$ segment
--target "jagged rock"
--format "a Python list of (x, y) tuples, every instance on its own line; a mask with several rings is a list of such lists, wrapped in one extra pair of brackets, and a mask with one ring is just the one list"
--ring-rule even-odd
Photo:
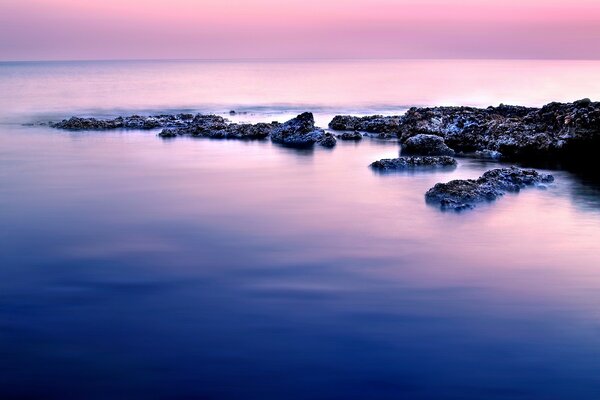
[(425, 194), (427, 202), (432, 203), (439, 204), (443, 210), (454, 210), (458, 211), (466, 209), (474, 208), (477, 203), (494, 200), (508, 192), (518, 192), (523, 188), (553, 182), (554, 180), (553, 175), (543, 174), (531, 169), (522, 169), (515, 167), (495, 169), (486, 172), (477, 180), (470, 179), (466, 180), (454, 180), (447, 183), (438, 183)]
[(363, 137), (361, 133), (357, 131), (353, 131), (355, 132), (345, 132), (341, 134), (336, 135), (336, 137), (344, 141), (358, 141), (362, 140)]
[(275, 143), (293, 147), (308, 147), (317, 143), (327, 147), (335, 146), (335, 137), (331, 134), (326, 132), (322, 129), (315, 127), (313, 113), (305, 112), (290, 120), (274, 127), (271, 133), (271, 140)]
[(203, 115), (197, 114), (188, 126), (177, 128), (166, 128), (158, 136), (165, 138), (181, 136), (204, 137), (218, 139), (264, 139), (270, 135), (273, 125), (265, 123), (249, 124), (231, 124), (225, 119), (219, 116), (211, 115)]
[(400, 124), (400, 116), (385, 116), (377, 115), (373, 116), (357, 117), (345, 115), (337, 115), (329, 124), (329, 128), (338, 131), (362, 131), (377, 134), (377, 137), (384, 138), (395, 138), (397, 137)]
[(513, 106), (490, 107), (486, 109), (463, 107), (412, 108), (401, 118), (400, 135), (401, 143), (418, 134), (431, 134), (443, 137), (447, 145), (458, 151), (471, 152), (488, 150), (500, 152), (505, 158), (572, 158), (585, 159), (582, 155), (588, 156), (597, 153), (600, 149), (600, 103), (585, 99), (572, 103), (550, 103), (541, 108), (532, 108)]
[(402, 146), (402, 153), (409, 155), (438, 156), (454, 156), (454, 151), (446, 145), (443, 138), (435, 135), (419, 134), (420, 135), (413, 136), (407, 139)]
[(322, 146), (330, 148), (335, 147), (336, 143), (336, 139), (334, 135), (330, 133), (326, 132), (325, 132), (322, 137), (317, 143)]
[(49, 126), (54, 128), (77, 131), (84, 130), (104, 130), (125, 128), (128, 129), (139, 129), (148, 130), (163, 127), (171, 127), (186, 126), (193, 117), (193, 114), (178, 114), (176, 115), (159, 115), (146, 117), (135, 115), (124, 117), (119, 117), (112, 119), (103, 119), (89, 118), (71, 117), (70, 119), (59, 122), (50, 122)]
[(374, 162), (370, 165), (373, 169), (385, 171), (410, 169), (415, 168), (429, 168), (452, 167), (456, 167), (457, 163), (454, 158), (447, 156), (426, 156), (420, 157), (416, 156), (408, 157), (405, 156), (393, 159), (384, 159)]

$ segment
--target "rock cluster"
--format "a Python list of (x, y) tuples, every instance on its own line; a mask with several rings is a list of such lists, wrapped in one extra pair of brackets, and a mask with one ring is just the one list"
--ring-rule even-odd
[(113, 119), (79, 118), (75, 117), (56, 123), (49, 123), (52, 128), (80, 131), (80, 130), (101, 130), (125, 128), (134, 129), (149, 129), (164, 128), (158, 135), (164, 138), (173, 138), (179, 136), (204, 137), (219, 139), (264, 139), (271, 137), (272, 142), (294, 147), (307, 147), (316, 144), (326, 147), (335, 147), (336, 139), (334, 135), (315, 126), (313, 114), (306, 112), (282, 124), (277, 122), (269, 123), (244, 124), (232, 123), (223, 117), (214, 115), (190, 114), (164, 115), (145, 117), (138, 116), (120, 117)]
[(288, 146), (297, 147), (306, 147), (314, 145), (316, 143), (326, 147), (333, 147), (336, 143), (335, 137), (330, 133), (325, 132), (324, 129), (316, 128), (313, 113), (305, 112), (290, 120), (284, 123), (274, 126), (271, 135), (272, 142)]
[(515, 167), (496, 169), (488, 171), (476, 180), (471, 179), (465, 180), (454, 180), (447, 183), (438, 183), (425, 194), (427, 202), (437, 204), (444, 210), (454, 210), (459, 211), (474, 208), (477, 203), (494, 200), (508, 192), (518, 192), (525, 187), (544, 184), (554, 182), (553, 175), (543, 174), (531, 169), (522, 169)]
[(256, 124), (236, 124), (230, 123), (223, 117), (212, 115), (205, 115), (197, 114), (188, 125), (181, 127), (167, 128), (160, 132), (159, 137), (168, 138), (179, 136), (203, 137), (219, 139), (264, 139), (269, 136), (273, 127), (273, 124), (260, 123)]
[(75, 117), (55, 123), (53, 121), (48, 125), (54, 128), (77, 131), (82, 130), (98, 130), (121, 129), (140, 129), (147, 130), (170, 126), (172, 127), (181, 126), (185, 126), (194, 118), (194, 114), (178, 114), (176, 115), (160, 115), (145, 117), (136, 115), (125, 117), (119, 117), (112, 119), (81, 118)]
[(425, 156), (421, 157), (417, 156), (412, 156), (410, 157), (404, 156), (393, 159), (384, 159), (371, 163), (371, 168), (382, 171), (404, 170), (408, 169), (423, 168), (456, 167), (457, 163), (454, 158), (447, 156)]
[(362, 131), (370, 133), (380, 138), (397, 138), (401, 119), (399, 116), (384, 116), (378, 115), (372, 116), (358, 117), (346, 115), (337, 115), (329, 124), (329, 128), (336, 131)]
[(504, 157), (515, 159), (538, 158), (566, 158), (592, 154), (600, 150), (600, 103), (586, 99), (571, 103), (551, 103), (541, 108), (533, 108), (510, 106), (491, 107), (484, 109), (461, 107), (412, 108), (402, 117), (399, 129), (399, 137), (402, 143), (419, 134), (437, 135), (445, 139), (445, 143), (456, 151), (465, 152), (485, 152), (478, 154), (495, 155), (499, 153)]

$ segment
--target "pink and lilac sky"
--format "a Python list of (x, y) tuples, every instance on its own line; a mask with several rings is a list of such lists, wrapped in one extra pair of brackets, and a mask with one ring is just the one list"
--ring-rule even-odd
[(12, 0), (0, 0), (0, 60), (123, 59), (170, 59), (351, 58), (439, 58), (600, 59), (600, 0)]

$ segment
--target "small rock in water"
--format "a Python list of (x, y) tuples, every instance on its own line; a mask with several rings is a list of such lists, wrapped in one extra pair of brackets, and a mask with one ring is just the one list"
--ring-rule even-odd
[(554, 182), (554, 176), (547, 174), (543, 174), (531, 169), (522, 169), (515, 167), (495, 169), (486, 172), (477, 180), (470, 179), (466, 180), (454, 180), (447, 183), (438, 183), (425, 194), (427, 202), (437, 204), (444, 210), (452, 210), (459, 211), (475, 207), (476, 203), (494, 200), (508, 192), (518, 192), (525, 187)]
[(502, 158), (502, 154), (500, 152), (492, 150), (486, 149), (485, 150), (477, 151), (476, 150), (475, 155), (477, 158), (493, 160), (498, 160)]
[(340, 139), (346, 141), (358, 141), (362, 140), (363, 137), (361, 133), (357, 131), (353, 131), (355, 132), (345, 132), (341, 134), (335, 135)]
[(452, 167), (456, 167), (457, 163), (454, 158), (447, 156), (410, 156), (412, 157), (404, 156), (393, 159), (384, 159), (373, 162), (370, 166), (375, 169), (385, 171), (398, 170), (402, 170), (414, 168), (429, 168)]
[(402, 146), (402, 153), (409, 155), (438, 156), (454, 156), (454, 151), (446, 145), (443, 138), (437, 135), (419, 134), (420, 135), (413, 136), (407, 139)]
[(271, 140), (275, 143), (293, 147), (310, 147), (316, 143), (326, 147), (333, 147), (336, 143), (335, 137), (331, 134), (326, 132), (322, 129), (315, 127), (313, 113), (306, 112), (282, 124), (275, 126), (271, 134)]

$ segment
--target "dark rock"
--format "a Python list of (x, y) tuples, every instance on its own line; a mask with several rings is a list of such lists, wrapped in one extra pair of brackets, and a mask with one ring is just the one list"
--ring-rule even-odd
[(502, 154), (500, 152), (492, 150), (486, 149), (484, 150), (476, 151), (475, 153), (475, 157), (483, 159), (494, 160), (498, 160), (502, 158)]
[(491, 170), (485, 173), (478, 180), (454, 180), (447, 183), (438, 183), (425, 194), (427, 202), (432, 203), (439, 204), (442, 209), (447, 210), (462, 210), (472, 208), (478, 203), (494, 200), (508, 192), (518, 192), (523, 188), (553, 182), (554, 180), (553, 175), (541, 174), (534, 170), (513, 167)]
[(458, 151), (469, 152), (490, 150), (500, 152), (505, 158), (514, 159), (542, 158), (547, 159), (559, 158), (584, 159), (600, 151), (600, 103), (584, 99), (573, 103), (550, 103), (541, 108), (530, 108), (504, 105), (482, 109), (466, 107), (411, 108), (402, 118), (399, 132), (401, 143), (418, 134), (431, 134), (443, 137), (447, 145)]
[(429, 168), (452, 167), (456, 167), (457, 163), (454, 158), (447, 156), (439, 156), (407, 157), (405, 156), (393, 159), (384, 159), (374, 162), (370, 165), (373, 169), (386, 171), (395, 170), (402, 170), (416, 168)]
[(338, 131), (361, 131), (378, 134), (377, 136), (381, 138), (395, 138), (397, 137), (400, 124), (400, 116), (385, 116), (377, 115), (373, 116), (357, 117), (345, 115), (337, 115), (329, 124), (329, 128)]
[(331, 134), (327, 133), (322, 129), (315, 127), (314, 117), (312, 113), (306, 112), (284, 123), (274, 126), (271, 135), (271, 140), (275, 143), (293, 147), (310, 147), (316, 143), (324, 145), (326, 147), (331, 147), (335, 145), (335, 137)]
[(361, 133), (357, 131), (353, 131), (355, 132), (345, 132), (341, 134), (336, 135), (336, 137), (342, 140), (347, 141), (358, 141), (362, 140), (363, 137)]
[(129, 129), (135, 129), (148, 130), (167, 127), (177, 127), (186, 126), (193, 117), (193, 114), (179, 114), (175, 115), (161, 115), (145, 117), (137, 115), (125, 117), (119, 117), (112, 119), (81, 118), (77, 117), (71, 117), (70, 119), (59, 122), (50, 122), (49, 126), (55, 128), (75, 131), (86, 130), (92, 130)]
[(409, 155), (438, 156), (454, 156), (454, 151), (446, 145), (443, 138), (435, 135), (419, 134), (420, 135), (413, 136), (407, 139), (402, 146), (402, 153)]
[(334, 135), (328, 132), (325, 132), (322, 137), (317, 143), (322, 146), (330, 148), (335, 147), (336, 143), (336, 139)]

